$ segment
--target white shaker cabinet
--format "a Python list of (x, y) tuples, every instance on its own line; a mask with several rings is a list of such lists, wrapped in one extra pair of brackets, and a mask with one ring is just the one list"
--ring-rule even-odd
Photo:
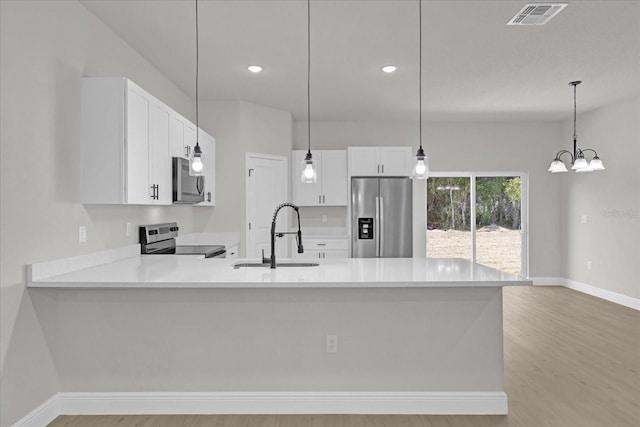
[(349, 171), (349, 176), (411, 176), (413, 165), (412, 147), (403, 146), (397, 147), (348, 147)]
[(196, 142), (196, 126), (188, 120), (173, 110), (171, 121), (171, 134), (170, 149), (172, 157), (181, 157), (187, 159), (192, 155)]
[(201, 129), (199, 131), (199, 140), (196, 139), (196, 125), (174, 111), (171, 120), (171, 139), (170, 144), (172, 157), (179, 157), (188, 159), (192, 156), (196, 143), (199, 143), (203, 154), (205, 180), (204, 201), (194, 206), (214, 206), (215, 204), (215, 144), (215, 138)]
[(300, 206), (346, 206), (348, 195), (347, 158), (347, 150), (314, 150), (312, 154), (317, 174), (317, 183), (301, 183), (302, 163), (307, 153), (307, 150), (293, 150), (292, 155), (293, 169), (292, 182), (293, 202)]
[[(201, 129), (199, 131), (199, 139), (198, 141), (202, 152), (204, 167), (204, 180), (205, 184), (204, 193), (204, 201), (194, 206), (215, 206), (215, 165), (216, 161), (215, 152), (215, 139), (210, 135)], [(195, 142), (193, 146), (195, 148)]]
[(159, 204), (168, 205), (172, 203), (170, 149), (172, 110), (131, 81), (124, 78), (84, 78), (82, 84), (81, 161), (82, 202), (88, 204)]
[(305, 238), (305, 237), (303, 232), (303, 241), (304, 253), (298, 255), (294, 241), (292, 248), (292, 252), (295, 259), (305, 259), (310, 260), (338, 258), (348, 258), (348, 239), (344, 238), (329, 238), (317, 237)]

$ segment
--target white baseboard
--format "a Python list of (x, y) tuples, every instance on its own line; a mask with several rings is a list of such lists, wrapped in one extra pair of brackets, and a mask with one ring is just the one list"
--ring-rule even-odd
[(559, 277), (531, 277), (534, 286), (564, 286), (566, 279)]
[(635, 298), (607, 290), (583, 283), (560, 277), (533, 277), (529, 278), (533, 281), (534, 286), (563, 286), (586, 294), (618, 304), (640, 311), (640, 299)]
[(55, 419), (60, 413), (60, 409), (58, 403), (59, 392), (44, 402), (35, 409), (15, 423), (14, 422), (13, 427), (44, 427)]
[(163, 392), (145, 393), (58, 393), (12, 427), (44, 427), (59, 415), (105, 415), (170, 414), (436, 414), (503, 415), (508, 413), (507, 394), (500, 392), (232, 392), (210, 393), (167, 393)]
[(612, 302), (640, 311), (640, 299), (631, 297), (583, 283), (567, 279), (566, 278), (563, 286), (587, 294)]

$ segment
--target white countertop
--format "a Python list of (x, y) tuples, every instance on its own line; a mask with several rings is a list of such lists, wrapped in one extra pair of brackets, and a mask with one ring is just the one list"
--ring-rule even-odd
[(392, 287), (495, 287), (519, 285), (531, 285), (532, 281), (488, 267), (460, 259), (385, 258), (377, 259), (334, 259), (318, 260), (320, 265), (315, 267), (281, 267), (274, 269), (266, 267), (249, 267), (234, 269), (233, 264), (252, 260), (207, 259), (199, 256), (155, 255), (137, 255), (90, 267), (44, 277), (35, 273), (28, 282), (28, 287), (65, 288), (369, 288)]

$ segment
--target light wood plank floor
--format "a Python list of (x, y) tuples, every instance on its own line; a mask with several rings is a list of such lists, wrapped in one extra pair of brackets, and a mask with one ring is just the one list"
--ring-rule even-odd
[(127, 416), (59, 416), (48, 427), (311, 427), (379, 427), (385, 426), (412, 427), (640, 427), (640, 312), (560, 287), (507, 287), (504, 291), (505, 388), (509, 398), (509, 416), (411, 416), (339, 415), (191, 415), (159, 416), (155, 415)]

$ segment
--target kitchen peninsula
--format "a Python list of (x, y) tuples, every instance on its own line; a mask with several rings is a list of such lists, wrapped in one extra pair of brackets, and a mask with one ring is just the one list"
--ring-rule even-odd
[(417, 413), (507, 414), (507, 398), (503, 389), (502, 286), (531, 285), (529, 280), (460, 259), (421, 259), (417, 258), (321, 260), (316, 267), (262, 267), (232, 268), (239, 260), (210, 259), (169, 255), (143, 256), (135, 253), (136, 245), (125, 251), (106, 253), (103, 264), (80, 256), (76, 260), (32, 265), (28, 285), (48, 330), (57, 337), (53, 353), (64, 391), (74, 396), (89, 395), (102, 413), (128, 413), (127, 404), (136, 399), (151, 403), (145, 407), (146, 413)]

